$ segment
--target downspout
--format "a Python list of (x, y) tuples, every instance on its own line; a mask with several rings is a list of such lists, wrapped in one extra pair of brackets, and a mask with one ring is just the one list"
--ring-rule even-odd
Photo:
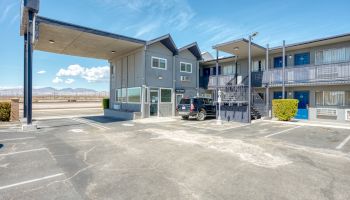
[(282, 71), (282, 99), (283, 99), (287, 98), (285, 96), (285, 64), (286, 66), (285, 59), (285, 50), (286, 52), (285, 45), (285, 40), (283, 40), (283, 47), (282, 64), (283, 62)]
[(177, 55), (173, 54), (173, 64), (172, 79), (173, 80), (172, 83), (173, 90), (172, 95), (173, 102), (172, 103), (172, 114), (173, 118), (175, 115), (176, 99), (175, 91), (176, 83), (176, 56)]
[(147, 94), (146, 93), (147, 89), (145, 88), (147, 88), (146, 83), (146, 53), (147, 47), (145, 44), (144, 49), (144, 71), (143, 80), (143, 84), (141, 88), (142, 95), (141, 104), (141, 118), (145, 118), (145, 107), (146, 95), (149, 95)]
[(199, 66), (199, 62), (197, 59), (196, 64), (197, 64), (196, 79), (196, 88), (197, 92), (196, 96), (199, 96), (199, 69), (200, 71)]
[(269, 44), (267, 44), (266, 49), (266, 69), (264, 73), (266, 73), (267, 77), (266, 90), (266, 96), (265, 94), (266, 102), (266, 111), (267, 117), (270, 117), (270, 113), (269, 106), (270, 108), (269, 102), (270, 104), (269, 89), (269, 84), (270, 80), (269, 73)]

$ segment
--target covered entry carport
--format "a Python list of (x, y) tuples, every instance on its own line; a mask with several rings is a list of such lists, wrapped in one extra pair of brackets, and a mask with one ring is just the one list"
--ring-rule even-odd
[(36, 50), (68, 55), (84, 57), (107, 60), (109, 61), (114, 58), (143, 47), (146, 45), (146, 41), (107, 32), (59, 21), (38, 16), (39, 8), (39, 0), (28, 0), (22, 1), (22, 5), (20, 35), (24, 37), (24, 110), (23, 115), (28, 126), (32, 128), (32, 80), (33, 58), (33, 51)]

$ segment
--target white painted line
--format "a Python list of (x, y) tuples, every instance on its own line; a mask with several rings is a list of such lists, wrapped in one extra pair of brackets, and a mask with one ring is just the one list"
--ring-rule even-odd
[(9, 185), (1, 186), (0, 189), (1, 190), (7, 189), (13, 187), (14, 187), (26, 184), (35, 182), (44, 180), (53, 178), (64, 175), (64, 173), (60, 173), (52, 175), (39, 178), (30, 180), (17, 183)]
[(103, 126), (96, 123), (91, 122), (87, 120), (85, 120), (78, 118), (72, 118), (72, 120), (82, 123), (89, 125), (102, 130), (108, 130), (111, 128)]
[(16, 138), (6, 139), (0, 140), (0, 142), (11, 141), (20, 140), (33, 139), (36, 137), (24, 137), (22, 138)]
[(320, 127), (329, 128), (342, 129), (346, 129), (350, 130), (350, 126), (345, 123), (332, 123), (314, 122), (308, 121), (304, 122), (300, 121), (294, 122), (276, 121), (272, 120), (264, 120), (264, 122), (278, 123), (282, 124), (297, 125), (303, 126)]
[(339, 144), (336, 148), (337, 149), (341, 149), (346, 143), (350, 141), (350, 135), (342, 141), (343, 142)]
[(36, 117), (33, 119), (38, 120), (44, 120), (59, 119), (69, 119), (73, 118), (86, 117), (101, 116), (102, 116), (104, 115), (96, 114), (90, 114), (86, 115), (62, 115), (54, 116), (40, 117)]
[(38, 149), (34, 149), (22, 151), (8, 153), (4, 154), (0, 154), (0, 156), (5, 156), (18, 154), (31, 152), (40, 151), (47, 150), (47, 148), (40, 148)]
[(269, 138), (269, 137), (284, 133), (286, 133), (287, 132), (301, 127), (302, 126), (298, 126), (291, 128), (278, 132), (264, 136), (265, 138)]
[(80, 110), (84, 109), (85, 110), (101, 110), (102, 113), (103, 109), (101, 108), (55, 108), (53, 109), (34, 109), (33, 111), (41, 112), (42, 111), (48, 112), (53, 111), (69, 111)]

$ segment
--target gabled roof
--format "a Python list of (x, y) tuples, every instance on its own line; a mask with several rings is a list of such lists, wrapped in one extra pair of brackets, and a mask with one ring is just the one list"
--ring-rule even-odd
[(197, 59), (198, 60), (202, 60), (202, 55), (197, 43), (195, 42), (194, 42), (179, 49), (179, 52), (186, 50), (189, 50)]
[(178, 52), (177, 48), (170, 34), (166, 34), (166, 35), (159, 37), (149, 41), (145, 44), (150, 45), (151, 45), (155, 43), (159, 42), (163, 44), (165, 46), (166, 46), (175, 56)]

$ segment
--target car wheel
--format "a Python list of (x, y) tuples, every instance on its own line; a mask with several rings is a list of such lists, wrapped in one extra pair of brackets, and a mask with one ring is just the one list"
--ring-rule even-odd
[(184, 120), (188, 120), (189, 118), (189, 116), (182, 116), (183, 121)]
[(206, 116), (206, 112), (203, 110), (201, 110), (197, 115), (197, 119), (198, 121), (202, 121), (205, 120)]

